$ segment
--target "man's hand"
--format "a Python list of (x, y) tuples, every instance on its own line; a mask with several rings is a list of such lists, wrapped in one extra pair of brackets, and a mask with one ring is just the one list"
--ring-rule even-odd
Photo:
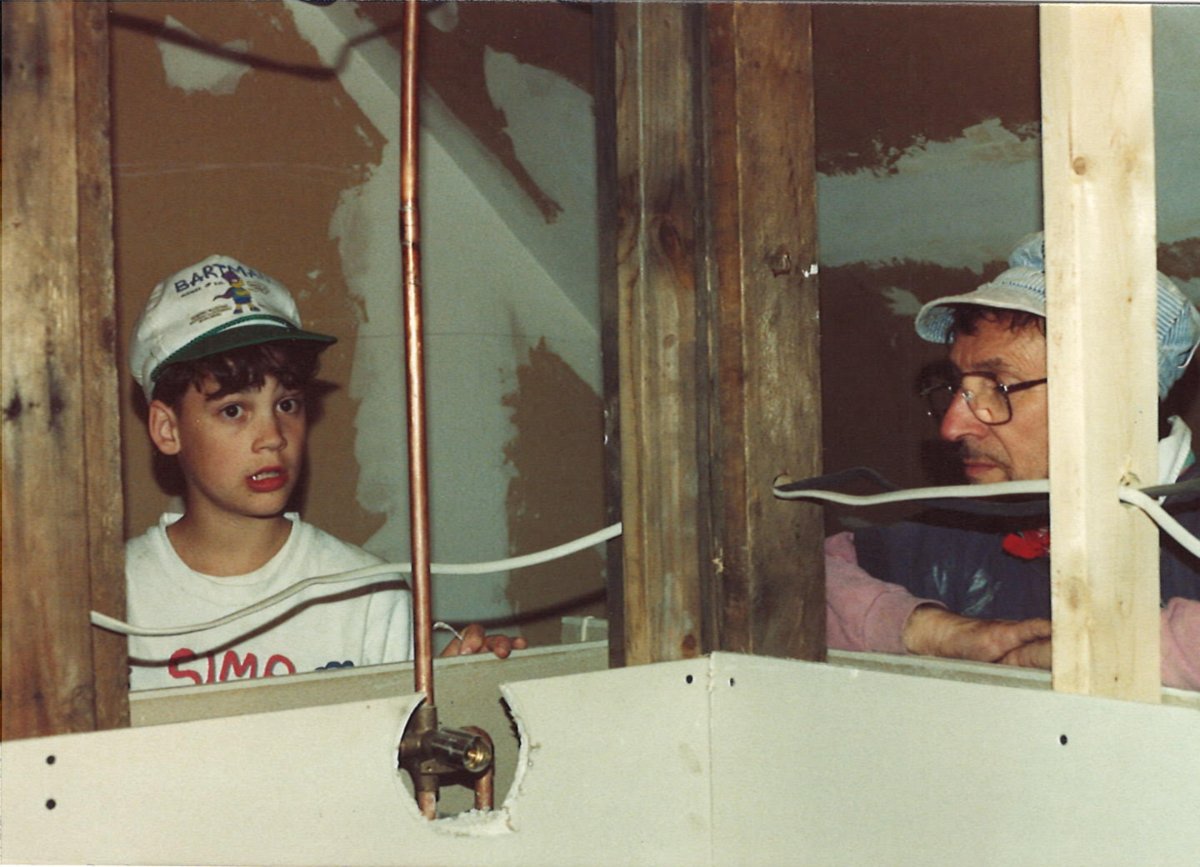
[(1051, 666), (1051, 641), (1049, 637), (1020, 646), (1007, 653), (999, 662), (1004, 664), (1045, 669), (1049, 670)]
[(460, 634), (447, 645), (440, 655), (442, 657), (465, 655), (472, 655), (484, 652), (490, 652), (500, 659), (508, 658), (512, 651), (527, 648), (527, 641), (522, 637), (512, 637), (501, 634), (488, 635), (481, 624), (471, 624), (463, 629)]
[[(1030, 619), (1021, 621), (985, 620), (957, 615), (939, 607), (926, 605), (916, 608), (904, 626), (903, 637), (904, 644), (909, 653), (999, 663), (1031, 643), (1049, 639), (1051, 634), (1051, 621), (1044, 619)], [(1025, 664), (1014, 660), (1011, 664)]]

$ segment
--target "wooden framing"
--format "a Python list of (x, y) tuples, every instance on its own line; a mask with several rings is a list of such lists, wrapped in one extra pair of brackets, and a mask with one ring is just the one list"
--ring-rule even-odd
[(811, 476), (819, 467), (820, 418), (815, 238), (810, 15), (807, 7), (789, 4), (615, 4), (616, 80), (617, 265), (624, 540), (624, 648), (627, 663), (685, 658), (717, 649), (817, 659), (825, 654), (820, 510), (775, 502), (769, 484), (780, 472)]
[(704, 457), (710, 469), (709, 505), (715, 578), (706, 602), (714, 649), (815, 660), (826, 656), (822, 510), (816, 505), (781, 501), (772, 496), (771, 482), (782, 473), (805, 479), (821, 472), (821, 394), (816, 249), (816, 186), (810, 6), (790, 3), (723, 3), (706, 6), (707, 84), (706, 119), (708, 151), (706, 262), (709, 427)]
[(701, 582), (710, 569), (701, 559), (699, 536), (702, 464), (697, 439), (701, 385), (697, 363), (698, 308), (696, 267), (699, 145), (695, 133), (698, 8), (685, 4), (615, 4), (616, 88), (617, 255), (622, 505), (624, 564), (624, 618), (625, 662), (637, 663), (693, 657), (701, 654)]
[[(819, 521), (770, 497), (769, 482), (778, 471), (801, 475), (817, 471), (819, 413), (814, 279), (808, 9), (793, 4), (637, 4), (609, 9), (615, 45), (616, 321), (619, 336), (624, 542), (624, 655), (630, 663), (678, 659), (717, 649), (819, 658), (823, 652), (820, 567), (798, 576), (799, 564), (819, 563)], [(103, 3), (2, 3), (5, 29), (3, 303), (3, 623), (5, 739), (123, 725), (124, 641), (89, 627), (88, 609), (124, 610), (108, 137), (107, 30)], [(1112, 497), (1117, 482), (1153, 479), (1153, 366), (1150, 349), (1154, 239), (1153, 133), (1149, 7), (1050, 5), (1042, 8), (1046, 215), (1049, 255), (1052, 380), (1073, 385), (1051, 391), (1055, 560), (1055, 689), (1156, 701), (1159, 693), (1156, 548), (1149, 520)]]
[(127, 724), (125, 639), (93, 629), (87, 615), (92, 606), (119, 613), (124, 610), (123, 529), (117, 402), (109, 136), (107, 7), (98, 3), (3, 3), (5, 41), (3, 107), (4, 164), (3, 301), (3, 735), (5, 739), (107, 728)]
[(1117, 484), (1156, 483), (1155, 224), (1153, 82), (1151, 55), (1151, 10), (1149, 6), (1048, 4), (1041, 8), (1045, 217), (1047, 251), (1053, 617), (1053, 681), (1055, 689), (1158, 702), (1160, 677), (1158, 537), (1154, 523), (1138, 509), (1117, 502)]

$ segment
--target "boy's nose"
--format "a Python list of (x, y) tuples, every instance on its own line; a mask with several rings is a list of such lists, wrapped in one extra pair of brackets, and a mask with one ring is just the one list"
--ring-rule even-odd
[(280, 451), (287, 445), (287, 440), (280, 422), (273, 415), (263, 422), (259, 430), (256, 442), (256, 448), (264, 450)]
[(956, 394), (948, 409), (942, 419), (939, 431), (941, 438), (948, 442), (957, 442), (968, 436), (982, 437), (986, 435), (988, 427), (976, 417), (961, 392)]

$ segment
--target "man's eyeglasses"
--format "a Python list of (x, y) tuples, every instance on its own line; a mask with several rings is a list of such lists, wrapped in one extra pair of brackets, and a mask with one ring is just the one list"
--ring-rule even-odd
[(939, 422), (950, 408), (960, 393), (977, 420), (987, 425), (1003, 425), (1012, 419), (1012, 410), (1009, 395), (1047, 383), (1047, 378), (1034, 379), (1007, 385), (1000, 383), (996, 375), (990, 372), (969, 372), (956, 377), (956, 381), (935, 383), (921, 389), (920, 394), (928, 403), (927, 414)]

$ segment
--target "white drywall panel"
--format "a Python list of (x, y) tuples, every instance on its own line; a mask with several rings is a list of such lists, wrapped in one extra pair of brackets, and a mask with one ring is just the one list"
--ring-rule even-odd
[(1195, 708), (1160, 706), (718, 653), (710, 658), (512, 683), (505, 691), (521, 727), (523, 762), (512, 792), (497, 811), (429, 823), (419, 817), (392, 764), (396, 740), (415, 698), (405, 697), (2, 744), (3, 859), (7, 862), (136, 863), (607, 865), (616, 864), (887, 864), (1194, 864), (1200, 848), (1200, 713)]
[[(153, 725), (321, 705), (378, 700), (411, 693), (414, 685), (413, 662), (295, 674), (290, 676), (136, 692), (130, 696), (130, 712), (134, 726)], [(510, 790), (516, 767), (519, 746), (516, 731), (501, 699), (501, 683), (604, 670), (608, 667), (607, 641), (595, 641), (570, 645), (533, 648), (516, 652), (504, 661), (491, 656), (454, 657), (434, 660), (435, 690), (439, 723), (446, 727), (478, 726), (489, 734), (494, 744), (494, 796), (499, 802)], [(472, 809), (474, 792), (463, 785), (442, 787), (438, 810), (446, 816)]]
[(684, 663), (548, 679), (512, 685), (509, 700), (522, 724), (525, 767), (501, 810), (431, 823), (420, 817), (394, 766), (394, 750), (405, 720), (417, 700), (412, 696), (113, 731), (10, 742), (0, 745), (4, 863), (414, 864), (485, 863), (492, 865), (703, 864), (708, 862), (709, 828), (707, 659)]
[(714, 657), (713, 726), (714, 864), (915, 865), (1196, 865), (1200, 846), (1200, 712), (1192, 708), (1160, 706), (749, 657), (721, 654)]

